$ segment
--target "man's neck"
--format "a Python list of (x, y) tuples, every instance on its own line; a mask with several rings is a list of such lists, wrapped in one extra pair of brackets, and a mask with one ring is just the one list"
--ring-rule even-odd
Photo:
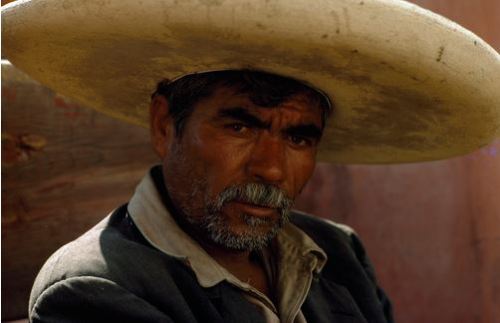
[(269, 282), (269, 278), (263, 265), (261, 260), (256, 256), (256, 252), (245, 250), (236, 250), (227, 248), (216, 244), (201, 237), (191, 230), (185, 230), (216, 262), (241, 281), (247, 283), (265, 295), (272, 300), (273, 298), (272, 287)]
[(156, 167), (151, 170), (151, 174), (156, 187), (160, 194), (164, 205), (178, 225), (192, 238), (215, 260), (223, 267), (240, 280), (249, 284), (266, 295), (270, 297), (270, 288), (265, 270), (261, 262), (257, 261), (256, 257), (252, 257), (252, 252), (247, 250), (239, 250), (229, 249), (223, 246), (218, 245), (208, 240), (199, 232), (195, 231), (179, 213), (175, 207), (166, 188), (161, 167)]
[(247, 283), (258, 290), (272, 300), (273, 300), (272, 286), (270, 284), (266, 271), (262, 262), (256, 254), (256, 252), (246, 251), (238, 251), (223, 249), (211, 246), (202, 246), (205, 251), (224, 268), (241, 281)]

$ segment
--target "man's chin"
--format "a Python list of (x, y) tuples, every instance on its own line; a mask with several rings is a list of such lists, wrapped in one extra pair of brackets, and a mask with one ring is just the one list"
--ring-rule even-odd
[(232, 201), (227, 203), (220, 210), (211, 210), (214, 212), (207, 212), (209, 215), (205, 217), (202, 226), (209, 239), (219, 246), (232, 250), (249, 251), (262, 249), (266, 247), (288, 221), (288, 214), (274, 208), (261, 207), (239, 202)]
[(269, 228), (267, 224), (264, 228), (251, 227), (246, 230), (229, 231), (226, 227), (220, 230), (212, 230), (209, 232), (211, 240), (216, 243), (216, 244), (228, 249), (242, 251), (246, 251), (259, 250), (265, 248), (276, 235), (280, 229), (276, 226)]

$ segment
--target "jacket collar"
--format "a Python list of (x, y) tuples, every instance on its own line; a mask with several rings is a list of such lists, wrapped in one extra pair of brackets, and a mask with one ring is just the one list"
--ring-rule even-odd
[[(192, 268), (200, 285), (204, 287), (211, 287), (223, 281), (227, 281), (243, 289), (250, 290), (251, 285), (240, 281), (214, 260), (196, 241), (183, 231), (169, 212), (165, 204), (165, 196), (161, 195), (160, 191), (166, 192), (164, 187), (157, 188), (159, 181), (163, 187), (163, 182), (152, 177), (162, 173), (159, 167), (152, 169), (141, 181), (128, 205), (128, 212), (141, 233), (149, 243), (159, 250), (168, 255), (176, 258)], [(278, 248), (286, 248), (287, 253), (291, 252), (300, 258), (312, 260), (310, 269), (317, 273), (321, 271), (327, 259), (325, 252), (306, 234), (292, 223), (288, 223), (278, 234), (276, 238)]]

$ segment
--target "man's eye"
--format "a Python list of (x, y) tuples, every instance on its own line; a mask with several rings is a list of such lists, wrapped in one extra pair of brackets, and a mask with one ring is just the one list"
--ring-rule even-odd
[(295, 135), (291, 135), (289, 138), (292, 143), (297, 146), (304, 147), (308, 146), (312, 146), (313, 143), (311, 139), (304, 137)]
[(233, 123), (235, 124), (230, 124), (225, 127), (237, 133), (242, 133), (249, 129), (248, 128), (246, 125), (239, 123)]

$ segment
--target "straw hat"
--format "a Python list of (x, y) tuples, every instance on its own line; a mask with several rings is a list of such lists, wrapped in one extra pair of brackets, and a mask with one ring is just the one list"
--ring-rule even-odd
[(16, 66), (47, 86), (88, 106), (131, 123), (147, 126), (149, 96), (158, 80), (203, 71), (248, 68), (262, 70), (299, 79), (327, 93), (335, 104), (335, 111), (327, 126), (319, 152), (319, 160), (338, 163), (399, 163), (442, 159), (466, 153), (487, 144), (500, 135), (500, 55), (475, 35), (449, 20), (404, 1), (388, 0), (171, 0), (158, 1), (150, 0), (46, 0), (42, 1), (18, 1), (5, 6), (2, 11), (2, 38), (4, 55)]

